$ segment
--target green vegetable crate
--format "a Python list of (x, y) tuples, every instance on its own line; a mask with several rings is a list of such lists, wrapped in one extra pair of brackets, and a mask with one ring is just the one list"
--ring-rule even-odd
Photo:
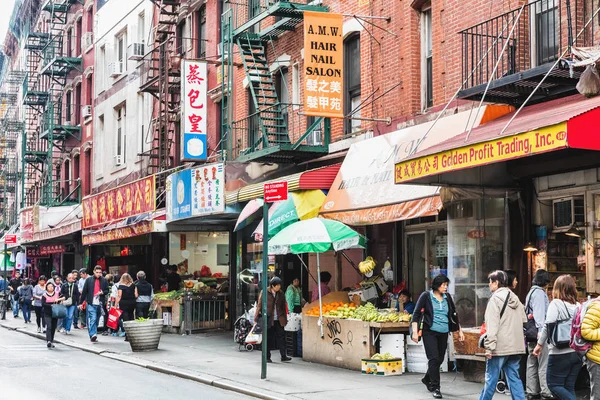
[(402, 359), (388, 359), (384, 360), (380, 359), (362, 359), (362, 374), (367, 374), (383, 376), (394, 376), (402, 374)]

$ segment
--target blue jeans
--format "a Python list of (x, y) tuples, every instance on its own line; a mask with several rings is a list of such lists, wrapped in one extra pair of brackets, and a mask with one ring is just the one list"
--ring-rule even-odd
[(68, 332), (70, 332), (72, 327), (73, 319), (76, 308), (77, 309), (76, 305), (72, 305), (67, 307), (67, 314), (63, 322), (63, 328)]
[(575, 384), (583, 363), (581, 358), (574, 352), (557, 355), (550, 355), (548, 359), (547, 378), (548, 387), (555, 396), (561, 400), (576, 400), (575, 389)]
[(23, 317), (25, 322), (30, 322), (31, 320), (31, 300), (27, 301), (26, 299), (25, 301), (22, 305), (22, 311)]
[(13, 311), (13, 315), (14, 317), (18, 317), (19, 308), (19, 304), (18, 300), (15, 299), (15, 295), (13, 294), (10, 295), (11, 299), (11, 307)]
[(501, 370), (504, 371), (511, 394), (513, 400), (525, 400), (525, 394), (522, 381), (519, 376), (519, 371), (521, 355), (513, 355), (511, 356), (495, 356), (486, 361), (485, 383), (484, 388), (480, 396), (479, 400), (490, 400), (493, 398), (496, 388)]
[(86, 308), (87, 320), (88, 333), (90, 338), (97, 335), (97, 332), (99, 321), (101, 314), (101, 306), (97, 305), (87, 304)]

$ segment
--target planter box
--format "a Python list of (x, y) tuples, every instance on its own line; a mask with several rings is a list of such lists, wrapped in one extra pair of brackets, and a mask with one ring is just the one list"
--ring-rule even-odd
[(123, 323), (124, 329), (127, 335), (127, 338), (131, 347), (132, 351), (136, 352), (139, 351), (150, 351), (157, 350), (162, 332), (163, 324), (163, 319), (152, 319), (147, 321), (127, 321)]

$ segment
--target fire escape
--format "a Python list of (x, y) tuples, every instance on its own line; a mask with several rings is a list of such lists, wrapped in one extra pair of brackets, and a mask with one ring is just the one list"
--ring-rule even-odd
[(462, 88), (457, 97), (464, 99), (503, 103), (520, 106), (531, 96), (527, 104), (539, 103), (577, 93), (575, 87), (583, 70), (570, 67), (573, 47), (594, 46), (595, 28), (597, 22), (592, 21), (588, 24), (598, 7), (592, 0), (539, 0), (530, 2), (523, 7), (508, 12), (468, 28), (460, 32), (462, 43)]
[[(158, 13), (158, 20), (155, 30), (153, 47), (146, 54), (140, 63), (140, 72), (141, 78), (140, 91), (154, 96), (157, 99), (149, 132), (152, 136), (152, 141), (149, 149), (139, 154), (139, 156), (148, 158), (146, 175), (156, 174), (171, 168), (176, 164), (172, 152), (178, 132), (178, 126), (180, 103), (180, 73), (179, 68), (180, 60), (176, 51), (176, 27), (180, 10), (181, 0), (152, 0)], [(167, 174), (156, 175), (157, 193), (162, 193), (165, 188)]]
[(74, 71), (82, 73), (81, 69), (82, 59), (71, 53), (70, 44), (74, 38), (65, 36), (65, 26), (67, 22), (69, 10), (76, 0), (47, 0), (43, 7), (43, 11), (49, 14), (49, 35), (41, 52), (40, 75), (48, 81), (48, 97), (41, 118), (38, 140), (44, 141), (47, 152), (42, 180), (41, 204), (49, 206), (80, 202), (78, 186), (70, 194), (62, 193), (60, 189), (60, 168), (55, 168), (56, 164), (60, 163), (61, 155), (69, 153), (71, 149), (67, 148), (67, 140), (71, 137), (81, 141), (81, 127), (77, 118), (77, 113), (72, 104), (66, 104), (65, 99), (65, 88), (69, 80), (73, 78), (70, 74)]
[(2, 192), (2, 226), (8, 227), (16, 224), (18, 213), (17, 192), (18, 171), (17, 160), (17, 141), (23, 131), (24, 125), (19, 112), (18, 101), (18, 94), (24, 78), (24, 72), (19, 70), (12, 70), (7, 73), (3, 83), (3, 92), (0, 93), (0, 102), (3, 108), (0, 123), (0, 189)]
[[(329, 11), (324, 6), (298, 2), (270, 0), (241, 0), (229, 3), (229, 9), (225, 10), (222, 17), (223, 57), (222, 74), (223, 78), (222, 131), (227, 139), (226, 148), (227, 159), (245, 162), (254, 161), (289, 163), (297, 162), (327, 154), (330, 137), (330, 122), (328, 118), (315, 118), (310, 122), (297, 111), (298, 105), (281, 102), (278, 95), (270, 60), (277, 59), (274, 42), (282, 35), (290, 31), (296, 31), (302, 22), (304, 11)], [(251, 106), (246, 117), (235, 120), (235, 100), (243, 95), (233, 85), (234, 71), (234, 47), (238, 51), (244, 68), (249, 88)]]

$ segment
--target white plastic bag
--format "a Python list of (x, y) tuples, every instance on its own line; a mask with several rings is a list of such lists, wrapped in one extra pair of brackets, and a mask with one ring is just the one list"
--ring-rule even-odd
[(284, 328), (285, 331), (295, 332), (299, 331), (301, 327), (302, 315), (299, 313), (291, 313), (289, 314), (288, 315), (288, 321), (285, 327)]
[(600, 76), (596, 67), (595, 63), (587, 66), (585, 70), (581, 75), (579, 80), (575, 88), (583, 95), (587, 97), (592, 97), (597, 95), (600, 91)]

